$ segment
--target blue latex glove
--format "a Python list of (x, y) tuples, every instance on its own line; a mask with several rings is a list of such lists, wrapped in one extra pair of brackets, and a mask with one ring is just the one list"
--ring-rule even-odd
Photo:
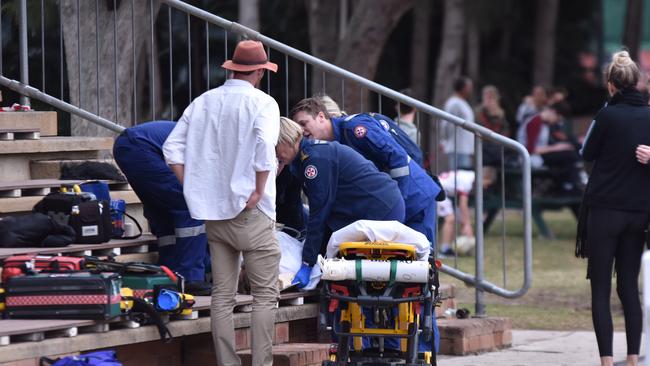
[(297, 284), (299, 289), (301, 289), (305, 287), (309, 283), (312, 266), (308, 265), (307, 263), (303, 263), (300, 269), (296, 274), (292, 282), (292, 285)]

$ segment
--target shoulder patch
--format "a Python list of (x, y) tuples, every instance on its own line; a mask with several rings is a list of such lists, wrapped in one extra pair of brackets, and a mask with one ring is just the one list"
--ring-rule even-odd
[(317, 168), (313, 165), (309, 165), (305, 168), (304, 172), (304, 176), (308, 179), (313, 179), (317, 177), (318, 173), (318, 172)]
[(358, 125), (353, 129), (355, 137), (361, 139), (359, 138), (364, 138), (366, 135), (367, 131), (366, 127), (361, 125)]
[(387, 131), (389, 130), (389, 126), (388, 122), (382, 119), (383, 120), (379, 120), (381, 125), (382, 125), (385, 130)]

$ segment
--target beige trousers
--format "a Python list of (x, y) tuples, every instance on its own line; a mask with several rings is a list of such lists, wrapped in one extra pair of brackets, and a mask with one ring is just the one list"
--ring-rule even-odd
[(213, 280), (211, 310), (211, 326), (217, 364), (221, 366), (241, 365), (241, 359), (236, 355), (233, 311), (240, 270), (240, 253), (242, 254), (253, 297), (251, 320), (252, 366), (272, 365), (272, 347), (275, 319), (275, 307), (279, 294), (277, 285), (279, 268), (280, 252), (278, 242), (274, 232), (275, 222), (258, 209), (243, 210), (237, 217), (229, 220), (206, 221), (206, 231), (210, 248)]

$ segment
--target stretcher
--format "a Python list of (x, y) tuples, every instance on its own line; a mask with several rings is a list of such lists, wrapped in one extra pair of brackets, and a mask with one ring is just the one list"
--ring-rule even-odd
[(337, 341), (331, 345), (329, 359), (323, 362), (322, 366), (339, 365), (436, 365), (435, 351), (419, 353), (419, 342), (433, 343), (433, 311), (439, 301), (438, 262), (431, 258), (427, 260), (419, 260), (415, 245), (382, 241), (378, 242), (345, 242), (340, 244), (336, 258), (319, 259), (323, 274), (321, 279), (323, 283), (319, 316), (319, 325), (322, 331), (330, 331)]

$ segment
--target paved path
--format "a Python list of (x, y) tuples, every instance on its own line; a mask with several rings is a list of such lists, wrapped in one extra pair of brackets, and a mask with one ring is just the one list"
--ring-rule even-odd
[[(438, 366), (528, 366), (532, 365), (539, 366), (600, 366), (596, 340), (593, 332), (580, 331), (570, 332), (513, 330), (513, 346), (505, 350), (478, 355), (461, 357), (439, 356)], [(626, 347), (625, 334), (617, 331), (614, 335), (614, 355), (616, 366), (625, 366)], [(640, 354), (644, 354), (643, 349), (644, 343)]]

